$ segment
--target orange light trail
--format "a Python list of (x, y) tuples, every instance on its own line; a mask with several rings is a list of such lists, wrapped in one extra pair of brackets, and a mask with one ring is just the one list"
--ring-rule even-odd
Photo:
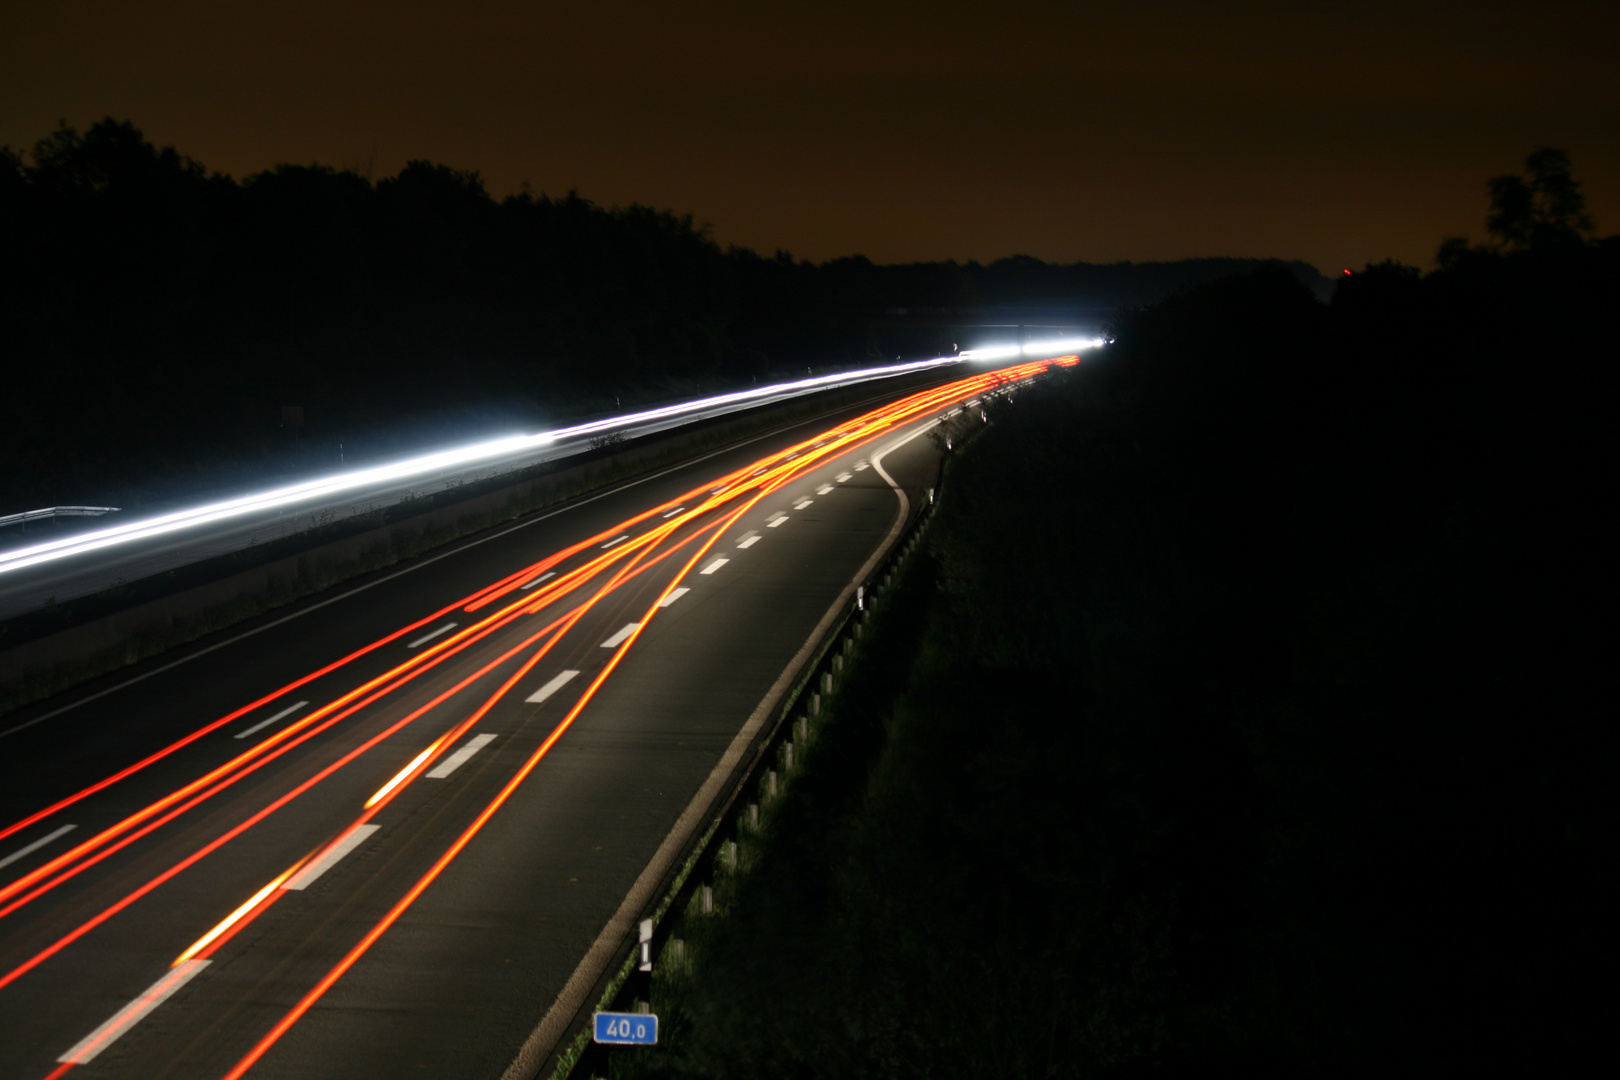
[[(210, 733), (275, 700), (366, 655), (459, 608), (470, 612), (488, 602), (488, 598), (511, 590), (539, 573), (611, 535), (618, 533), (717, 485), (723, 492), (746, 474), (757, 462), (708, 483), (559, 552), (416, 621), (218, 719), (108, 777), (0, 829), (0, 840), (37, 822), (144, 769)], [(931, 398), (959, 384), (949, 384), (946, 388), (924, 391), (853, 421), (848, 427), (879, 422), (890, 412), (909, 408), (913, 412), (927, 409)], [(1026, 369), (1046, 362), (1038, 362), (972, 377), (961, 382), (1002, 383), (1034, 373)], [(440, 651), (438, 645), (352, 692), (351, 697)], [(68, 861), (97, 844), (95, 837), (60, 858)], [(27, 882), (13, 882), (0, 891), (0, 901), (26, 886)], [(792, 447), (761, 460), (769, 463), (797, 452), (799, 448)], [(282, 732), (283, 736), (319, 718), (314, 713)], [(273, 737), (240, 757), (248, 757), (275, 741)], [(227, 763), (220, 769), (231, 769), (240, 758)], [(1064, 357), (1058, 363), (1077, 358)]]
[[(655, 614), (664, 599), (714, 545), (720, 535), (718, 530), (688, 561), (664, 589), (639, 621), (635, 629), (556, 728), (453, 844), (393, 907), (226, 1075), (224, 1080), (239, 1080), (369, 949), (409, 908), (465, 847), (511, 796), (571, 725), (625, 655)], [(727, 519), (727, 527), (769, 492), (762, 491)], [(1029, 365), (1045, 371), (1045, 364)]]
[(406, 780), (410, 775), (427, 761), (437, 751), (444, 741), (442, 737), (422, 752), (364, 803), (364, 807), (368, 809), (378, 804), (392, 791)]
[[(439, 663), (524, 614), (536, 612), (570, 589), (567, 583), (586, 576), (595, 564), (581, 568), (542, 596), (524, 600), (498, 612), (400, 666), (373, 679), (284, 729), (273, 737), (85, 841), (0, 890), (0, 903), (65, 867), (71, 867), (45, 885), (0, 908), (1, 918), (183, 813), (393, 691)], [(222, 777), (220, 782), (175, 811), (153, 821), (155, 816)], [(391, 684), (344, 709), (359, 696), (394, 677), (413, 664), (417, 666)], [(150, 822), (145, 828), (130, 832), (144, 821)], [(601, 560), (608, 563), (622, 556)]]
[[(466, 846), (512, 795), (571, 725), (597, 690), (627, 653), (629, 647), (658, 607), (656, 600), (629, 639), (614, 654), (586, 691), (542, 744), (531, 755), (501, 790), (429, 869), (389, 911), (225, 1076), (223, 1080), (238, 1080), (334, 985), (405, 912)], [(657, 598), (660, 602), (712, 547), (723, 530), (716, 530), (707, 542), (697, 550)], [(762, 492), (726, 519), (727, 527), (767, 493)]]
[[(432, 751), (451, 745), (476, 723), (517, 684), (521, 681), (578, 619), (583, 617), (593, 603), (611, 593), (624, 581), (639, 574), (646, 566), (638, 568), (632, 564), (619, 573), (616, 578), (603, 587), (591, 601), (576, 608), (571, 623), (564, 627), (504, 682), (475, 712), (416, 759), (368, 803), (364, 814), (339, 832), (339, 836), (346, 835), (356, 827), (369, 822), (387, 801), (398, 794), (398, 782), (407, 779), (415, 770), (425, 765)], [(256, 908), (250, 903), (237, 915), (233, 915), (229, 934), (209, 945), (201, 956), (206, 958), (228, 939), (270, 905), (264, 904)], [(603, 680), (600, 676), (587, 690), (585, 695), (546, 741), (543, 750), (549, 748), (572, 721)], [(711, 548), (723, 529), (757, 501), (757, 497), (729, 517), (720, 528), (704, 530), (710, 534), (710, 539), (694, 557), (694, 561)], [(615, 667), (630, 643), (640, 632), (640, 627), (618, 650), (608, 669)], [(303, 864), (302, 862), (283, 875), (283, 880), (296, 873)], [(689, 563), (675, 579), (685, 575), (693, 564)], [(665, 588), (659, 599), (668, 594), (673, 585)], [(657, 562), (671, 553), (667, 552), (657, 557)], [(239, 918), (251, 912), (251, 918)]]
[[(632, 574), (629, 567), (598, 594), (491, 661), (387, 729), (378, 734), (237, 825), (145, 883), (0, 978), (1, 989), (115, 915), (294, 800), (400, 730), (544, 636), (556, 631), (549, 643), (528, 663), (531, 668), (595, 603)], [(14, 904), (13, 908), (25, 902), (171, 820), (216, 792), (212, 789), (164, 817)], [(439, 746), (447, 745), (457, 739), (494, 704), (494, 699), (439, 740)], [(389, 791), (370, 810), (374, 815), (394, 793)], [(673, 554), (673, 550), (660, 555), (654, 562)], [(515, 675), (503, 688), (502, 693), (517, 679)], [(240, 776), (230, 778), (224, 783), (234, 783)], [(710, 542), (720, 534), (716, 528)]]
[(170, 967), (177, 966), (193, 957), (222, 935), (263, 901), (291, 876), (294, 870), (288, 870), (260, 890), (174, 960)]

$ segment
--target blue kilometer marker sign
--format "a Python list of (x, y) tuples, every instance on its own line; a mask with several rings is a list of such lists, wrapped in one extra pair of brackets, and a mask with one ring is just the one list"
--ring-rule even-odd
[(594, 1014), (594, 1039), (595, 1043), (614, 1044), (645, 1045), (656, 1045), (658, 1021), (655, 1015), (636, 1013), (599, 1013)]

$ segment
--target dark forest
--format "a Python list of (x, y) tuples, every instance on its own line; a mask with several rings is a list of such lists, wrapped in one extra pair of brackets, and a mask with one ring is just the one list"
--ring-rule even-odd
[[(1093, 320), (1257, 262), (1205, 258), (1175, 263), (1056, 266), (1021, 256), (992, 263), (881, 266), (857, 256), (819, 265), (717, 245), (693, 217), (641, 206), (604, 209), (578, 194), (490, 196), (478, 174), (418, 160), (381, 181), (319, 165), (282, 165), (238, 181), (146, 139), (133, 124), (108, 119), (81, 133), (65, 125), (26, 152), (0, 149), (0, 226), (17, 254), (0, 271), (0, 313), (9, 382), (1, 444), (0, 513), (77, 502), (129, 507), (466, 438), (533, 428), (568, 416), (877, 361), (947, 354), (957, 344), (952, 322), (1029, 318), (1009, 309), (1084, 309)], [(1321, 287), (1315, 270), (1292, 263), (1293, 272)]]

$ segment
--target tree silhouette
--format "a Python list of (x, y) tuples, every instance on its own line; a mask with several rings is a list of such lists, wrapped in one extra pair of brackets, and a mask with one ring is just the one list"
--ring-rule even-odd
[(1525, 159), (1526, 176), (1506, 175), (1493, 178), (1486, 184), (1492, 205), (1485, 224), (1501, 248), (1517, 250), (1581, 242), (1594, 232), (1594, 222), (1585, 209), (1585, 202), (1566, 151), (1540, 146)]

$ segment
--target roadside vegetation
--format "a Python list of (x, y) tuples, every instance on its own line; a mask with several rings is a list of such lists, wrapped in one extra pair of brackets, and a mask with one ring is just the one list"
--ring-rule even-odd
[(642, 1077), (1035, 1077), (1109, 1075), (1540, 1075), (1569, 1071), (1600, 1034), (1602, 919), (1611, 905), (1604, 687), (1614, 560), (1601, 510), (1614, 491), (1616, 374), (1608, 324), (1620, 295), (1620, 240), (1593, 240), (1562, 155), (1533, 157), (1518, 185), (1492, 182), (1491, 245), (1448, 242), (1434, 273), (1386, 263), (1345, 279), (1328, 305), (1276, 269), (1222, 279), (1121, 319), (1113, 348), (1018, 394), (950, 464), (936, 524), (873, 632), (725, 917), (683, 956), (661, 1001), (661, 1047), (614, 1052), (612, 1074)]

